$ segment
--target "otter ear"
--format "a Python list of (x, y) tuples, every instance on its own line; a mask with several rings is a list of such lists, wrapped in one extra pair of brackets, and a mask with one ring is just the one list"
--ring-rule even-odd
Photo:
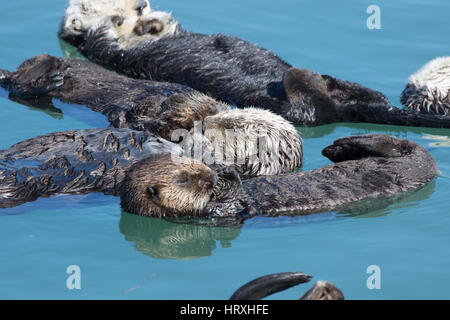
[(290, 68), (284, 75), (283, 80), (283, 84), (286, 95), (290, 101), (298, 99), (301, 94), (310, 94), (318, 91), (323, 94), (327, 95), (327, 88), (325, 83), (322, 77), (318, 74), (306, 69)]
[(147, 191), (151, 197), (152, 201), (157, 204), (161, 203), (158, 195), (158, 190), (153, 186), (149, 186), (148, 188), (147, 186)]

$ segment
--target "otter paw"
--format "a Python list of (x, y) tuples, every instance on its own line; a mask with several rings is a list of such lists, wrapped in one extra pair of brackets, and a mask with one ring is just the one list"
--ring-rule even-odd
[(163, 30), (164, 26), (163, 22), (161, 20), (157, 19), (151, 19), (149, 20), (140, 20), (136, 25), (133, 31), (136, 35), (141, 36), (145, 34), (158, 34)]
[(58, 88), (64, 84), (64, 77), (60, 71), (61, 63), (58, 59), (47, 55), (40, 55), (25, 62), (19, 67), (17, 71), (13, 73), (9, 80), (10, 82), (10, 89), (12, 94), (24, 98), (33, 98), (44, 95)]
[(60, 87), (64, 84), (64, 78), (62, 74), (58, 71), (52, 71), (47, 75), (43, 77), (29, 81), (25, 82), (19, 82), (13, 83), (11, 90), (12, 94), (25, 98), (32, 98), (44, 95)]

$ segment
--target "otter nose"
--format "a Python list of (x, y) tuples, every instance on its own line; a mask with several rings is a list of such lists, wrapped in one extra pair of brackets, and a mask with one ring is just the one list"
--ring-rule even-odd
[(136, 5), (135, 9), (137, 12), (139, 16), (141, 16), (143, 12), (143, 11), (148, 5), (147, 1), (145, 0), (138, 0)]

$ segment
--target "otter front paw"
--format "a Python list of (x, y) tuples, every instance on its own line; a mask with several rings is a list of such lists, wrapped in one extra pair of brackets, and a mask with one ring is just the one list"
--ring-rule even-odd
[(151, 34), (153, 35), (158, 34), (164, 29), (164, 25), (162, 21), (158, 19), (152, 19), (148, 20), (142, 20), (138, 21), (133, 31), (135, 34), (141, 36), (145, 34)]
[(372, 135), (366, 135), (347, 137), (336, 140), (333, 144), (325, 148), (322, 152), (322, 154), (334, 162), (340, 162), (350, 160), (356, 160), (369, 157), (401, 157), (411, 152), (414, 145), (410, 142), (406, 140), (401, 140), (385, 135), (380, 135), (374, 134)]
[(12, 73), (9, 82), (10, 90), (13, 95), (25, 98), (35, 98), (46, 94), (60, 87), (64, 84), (64, 77), (60, 71), (61, 63), (57, 58), (46, 55), (40, 55), (25, 62), (20, 66), (16, 72)]
[(62, 74), (58, 71), (53, 71), (49, 73), (49, 74), (30, 81), (20, 82), (21, 81), (12, 83), (11, 90), (11, 94), (25, 98), (35, 98), (47, 94), (52, 91), (60, 87), (64, 84), (64, 78)]

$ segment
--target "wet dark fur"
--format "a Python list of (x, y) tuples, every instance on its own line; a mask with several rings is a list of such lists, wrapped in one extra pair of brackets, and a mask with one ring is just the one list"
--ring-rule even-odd
[(235, 104), (239, 107), (253, 106), (272, 110), (296, 124), (303, 125), (318, 125), (335, 122), (367, 122), (398, 125), (450, 128), (450, 117), (424, 115), (393, 107), (381, 93), (364, 87), (356, 83), (340, 80), (332, 77), (294, 68), (271, 52), (236, 37), (219, 34), (205, 35), (181, 31), (176, 35), (164, 37), (159, 40), (141, 44), (127, 50), (121, 48), (117, 41), (107, 37), (108, 24), (89, 32), (85, 41), (79, 46), (79, 50), (91, 60), (135, 78), (174, 82), (186, 85), (226, 102)]
[(322, 168), (301, 173), (259, 177), (243, 181), (243, 188), (247, 194), (251, 195), (252, 205), (260, 215), (291, 215), (305, 214), (342, 209), (351, 204), (364, 200), (391, 196), (398, 193), (419, 188), (431, 181), (438, 173), (437, 164), (430, 154), (422, 147), (408, 140), (401, 140), (385, 135), (367, 135), (343, 138), (336, 140), (334, 144), (324, 149), (322, 154), (337, 163)]
[(91, 62), (74, 59), (60, 58), (47, 55), (40, 55), (24, 62), (15, 73), (0, 69), (0, 85), (10, 91), (12, 97), (21, 99), (21, 103), (45, 96), (52, 98), (57, 98), (65, 102), (78, 104), (87, 106), (95, 111), (105, 114), (112, 126), (118, 128), (128, 128), (138, 130), (146, 130), (170, 140), (173, 130), (183, 128), (190, 130), (195, 120), (202, 120), (207, 116), (228, 109), (227, 105), (217, 102), (211, 98), (203, 97), (206, 101), (201, 109), (201, 113), (180, 121), (174, 116), (180, 109), (192, 102), (193, 96), (202, 94), (186, 86), (169, 83), (137, 80), (126, 77), (105, 69)]
[(106, 194), (119, 195), (119, 190), (127, 168), (137, 161), (144, 159), (152, 154), (169, 152), (174, 145), (161, 139), (153, 137), (144, 132), (134, 131), (127, 129), (91, 129), (87, 130), (74, 130), (49, 134), (20, 142), (5, 150), (0, 150), (0, 208), (15, 206), (28, 201), (32, 201), (41, 196), (48, 196), (63, 193), (78, 194), (76, 193), (102, 192)]

